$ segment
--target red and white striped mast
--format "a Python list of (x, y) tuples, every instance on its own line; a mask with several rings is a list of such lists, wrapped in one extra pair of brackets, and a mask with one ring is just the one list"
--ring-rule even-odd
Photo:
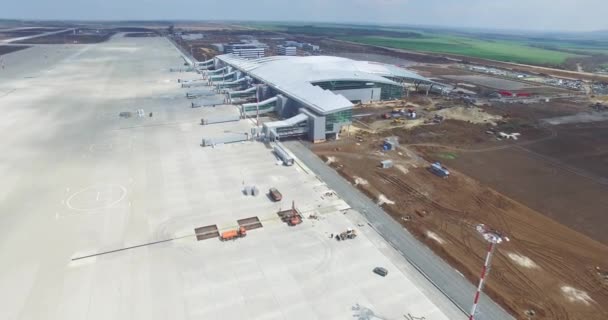
[(476, 226), (477, 233), (478, 231), (489, 244), (487, 251), (487, 253), (477, 289), (474, 299), (473, 305), (469, 316), (469, 320), (474, 320), (476, 311), (481, 293), (485, 283), (485, 280), (489, 274), (492, 257), (495, 250), (496, 246), (504, 241), (508, 241), (511, 240), (507, 237), (502, 235), (496, 231), (488, 228), (483, 224), (480, 224)]

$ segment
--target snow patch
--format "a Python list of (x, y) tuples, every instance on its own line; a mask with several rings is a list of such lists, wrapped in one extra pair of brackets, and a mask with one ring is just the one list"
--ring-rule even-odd
[(587, 292), (568, 286), (563, 286), (562, 285), (561, 290), (565, 297), (571, 302), (578, 302), (582, 303), (586, 305), (590, 305), (593, 301)]
[(391, 205), (395, 204), (395, 202), (390, 200), (383, 195), (381, 193), (378, 197), (377, 205), (382, 206), (383, 204), (387, 204)]
[(540, 269), (540, 267), (532, 260), (528, 257), (517, 253), (512, 252), (508, 252), (507, 255), (513, 262), (522, 267), (528, 268), (531, 269)]
[(356, 176), (354, 176), (354, 179), (355, 185), (367, 185), (369, 184), (367, 180), (364, 179)]
[(443, 239), (437, 234), (429, 230), (426, 231), (426, 236), (430, 239), (431, 239), (442, 245), (445, 244), (445, 240)]

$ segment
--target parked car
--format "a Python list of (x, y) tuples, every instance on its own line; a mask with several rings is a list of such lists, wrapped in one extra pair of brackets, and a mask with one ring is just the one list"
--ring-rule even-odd
[(385, 268), (381, 267), (377, 267), (373, 269), (373, 272), (383, 277), (384, 277), (388, 274), (388, 270)]
[(269, 194), (273, 201), (277, 202), (282, 200), (282, 194), (275, 188), (270, 188), (269, 190)]

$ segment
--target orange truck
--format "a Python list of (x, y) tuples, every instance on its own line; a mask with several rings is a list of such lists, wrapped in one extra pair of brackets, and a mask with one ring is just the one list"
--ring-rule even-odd
[(295, 214), (291, 216), (288, 222), (288, 225), (291, 226), (295, 226), (303, 222), (299, 214)]
[(295, 207), (295, 202), (296, 201), (292, 202), (292, 208), (287, 210), (280, 211), (277, 213), (281, 220), (286, 223), (290, 226), (294, 226), (298, 225), (302, 223), (302, 217), (301, 215)]
[(238, 238), (245, 237), (247, 233), (245, 227), (240, 227), (239, 229), (226, 231), (222, 233), (221, 232), (220, 239), (222, 241), (235, 240)]

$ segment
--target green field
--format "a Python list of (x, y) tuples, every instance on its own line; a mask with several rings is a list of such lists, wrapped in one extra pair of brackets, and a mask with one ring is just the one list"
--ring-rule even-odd
[(586, 54), (608, 54), (608, 41), (604, 40), (576, 40), (566, 39), (562, 40), (548, 39), (531, 39), (529, 42), (534, 46), (540, 47), (551, 50), (556, 50), (563, 51)]
[(608, 62), (608, 38), (594, 35), (564, 34), (549, 36), (515, 34), (501, 33), (473, 33), (465, 31), (456, 31), (394, 26), (320, 23), (268, 23), (249, 23), (247, 26), (263, 30), (279, 32), (296, 35), (303, 35), (324, 38), (330, 38), (355, 42), (363, 44), (382, 46), (424, 52), (449, 54), (501, 61), (555, 67), (566, 68), (576, 70), (577, 63), (582, 64), (586, 70), (593, 70)]
[(425, 35), (421, 38), (404, 38), (373, 36), (341, 37), (339, 39), (365, 44), (397, 48), (417, 51), (453, 54), (495, 60), (528, 64), (547, 65), (561, 65), (568, 57), (576, 57), (577, 55), (573, 53), (551, 50), (529, 46), (523, 43), (513, 41), (491, 40), (481, 40), (469, 38), (444, 35)]

